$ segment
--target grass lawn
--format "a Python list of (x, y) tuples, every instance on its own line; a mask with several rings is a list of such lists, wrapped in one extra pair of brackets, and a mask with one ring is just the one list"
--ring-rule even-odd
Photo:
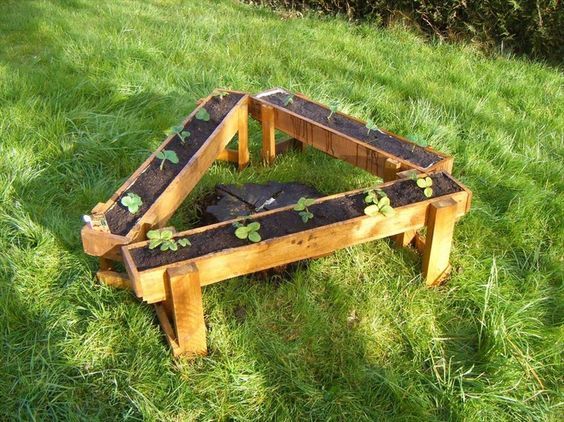
[[(0, 419), (286, 420), (557, 420), (563, 416), (563, 229), (564, 75), (557, 69), (519, 59), (486, 57), (471, 46), (430, 44), (405, 29), (380, 30), (367, 25), (352, 26), (339, 19), (288, 19), (280, 14), (231, 1), (3, 0), (0, 6), (0, 397)], [(452, 260), (454, 272), (446, 287), (426, 289), (419, 278), (420, 258), (410, 250), (395, 251), (386, 240), (349, 248), (300, 268), (293, 276), (273, 281), (246, 276), (204, 288), (204, 304), (209, 331), (209, 356), (190, 362), (172, 360), (151, 306), (139, 303), (130, 292), (112, 289), (95, 283), (96, 260), (83, 254), (79, 235), (81, 216), (100, 201), (105, 201), (162, 140), (164, 130), (192, 111), (196, 100), (218, 86), (255, 92), (276, 86), (299, 91), (319, 101), (338, 99), (345, 111), (401, 134), (429, 139), (433, 147), (456, 156), (454, 174), (474, 191), (473, 210), (457, 225)], [(180, 229), (191, 227), (196, 217), (194, 203), (220, 182), (303, 181), (328, 194), (373, 184), (374, 177), (314, 151), (282, 156), (272, 168), (259, 164), (260, 130), (256, 122), (250, 127), (254, 164), (240, 174), (227, 164), (215, 164), (172, 221)]]

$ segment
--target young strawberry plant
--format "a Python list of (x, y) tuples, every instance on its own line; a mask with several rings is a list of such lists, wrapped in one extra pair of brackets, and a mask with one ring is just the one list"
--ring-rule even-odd
[(288, 105), (293, 103), (294, 94), (289, 94), (283, 102), (284, 106), (288, 106)]
[(309, 198), (301, 197), (298, 201), (294, 208), (294, 211), (297, 211), (301, 218), (304, 223), (305, 223), (314, 217), (314, 214), (307, 208), (315, 203), (315, 199)]
[(178, 246), (182, 247), (186, 247), (191, 245), (191, 244), (188, 238), (183, 238), (176, 240), (173, 237), (173, 232), (170, 230), (152, 230), (147, 232), (147, 237), (149, 240), (149, 249), (154, 249), (160, 247), (160, 251), (168, 251), (166, 250), (176, 251), (178, 250)]
[(416, 182), (418, 187), (422, 189), (425, 196), (428, 198), (432, 197), (433, 193), (433, 189), (431, 187), (433, 183), (432, 179), (429, 177), (420, 177), (422, 178), (417, 178)]
[(366, 124), (365, 127), (368, 129), (367, 134), (370, 134), (370, 131), (374, 131), (379, 130), (378, 126), (375, 123), (375, 122), (370, 119), (369, 119)]
[(365, 203), (370, 204), (364, 209), (364, 213), (369, 216), (375, 216), (381, 214), (387, 217), (391, 215), (395, 212), (394, 211), (390, 204), (390, 201), (385, 192), (381, 190), (375, 190), (367, 193), (366, 197), (364, 199)]
[(175, 151), (169, 150), (163, 150), (158, 153), (156, 157), (161, 160), (162, 160), (160, 166), (159, 165), (160, 170), (163, 170), (164, 165), (166, 161), (170, 161), (172, 164), (176, 164), (180, 161)]
[(338, 109), (339, 103), (336, 101), (332, 101), (329, 106), (330, 108), (330, 113), (327, 118), (327, 120), (330, 120), (334, 113), (336, 113)]
[(235, 236), (240, 239), (247, 239), (252, 242), (256, 243), (261, 241), (261, 237), (258, 231), (260, 228), (260, 223), (256, 222), (253, 222), (247, 225), (244, 225), (240, 223), (236, 223), (235, 226), (237, 227), (235, 231)]
[(184, 144), (187, 139), (191, 136), (191, 132), (187, 130), (184, 130), (184, 126), (182, 125), (178, 125), (168, 129), (166, 133), (167, 135), (171, 135), (176, 134), (180, 139), (182, 144)]
[(210, 115), (207, 110), (203, 107), (199, 109), (195, 116), (196, 118), (197, 119), (202, 121), (206, 121), (206, 122), (210, 120)]
[(132, 192), (129, 192), (128, 194), (123, 197), (122, 197), (121, 201), (120, 201), (122, 205), (126, 207), (131, 214), (136, 214), (139, 210), (143, 203), (140, 196)]
[(229, 93), (225, 91), (217, 90), (213, 92), (212, 97), (216, 97), (219, 98), (220, 101), (224, 99), (223, 98), (229, 95)]

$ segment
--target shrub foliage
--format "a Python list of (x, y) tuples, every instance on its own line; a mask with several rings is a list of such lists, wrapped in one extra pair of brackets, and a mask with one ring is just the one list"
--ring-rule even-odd
[(370, 19), (380, 22), (388, 22), (392, 19), (402, 17), (414, 22), (425, 31), (445, 38), (464, 36), (492, 46), (496, 44), (516, 53), (523, 53), (561, 62), (564, 55), (564, 9), (563, 2), (559, 0), (487, 0), (483, 1), (453, 0), (417, 0), (413, 1), (403, 0), (256, 0), (252, 3), (283, 7), (296, 10), (312, 9), (330, 13), (342, 13), (352, 20)]

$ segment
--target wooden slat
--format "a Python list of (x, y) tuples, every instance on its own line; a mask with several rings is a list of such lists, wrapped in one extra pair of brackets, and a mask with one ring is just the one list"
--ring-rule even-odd
[(454, 227), (458, 209), (458, 205), (452, 198), (445, 198), (430, 204), (428, 212), (427, 232), (423, 257), (423, 275), (428, 286), (434, 286), (440, 284), (448, 274), (450, 267), (449, 260), (452, 243)]
[(261, 108), (262, 140), (262, 157), (265, 162), (269, 164), (273, 162), (275, 157), (276, 152), (275, 141), (275, 118), (274, 111), (272, 107), (264, 104)]
[(128, 275), (126, 274), (108, 270), (101, 270), (96, 273), (97, 278), (100, 283), (113, 287), (127, 289), (131, 288)]
[(238, 166), (239, 170), (242, 170), (248, 166), (250, 159), (249, 149), (248, 134), (248, 104), (244, 104), (239, 107), (238, 122), (239, 120), (238, 135)]
[(238, 163), (239, 158), (239, 154), (238, 150), (230, 149), (226, 148), (221, 152), (220, 153), (216, 159), (218, 160), (231, 162), (236, 163)]
[(167, 277), (169, 285), (170, 293), (166, 299), (172, 311), (174, 325), (176, 336), (176, 340), (179, 346), (178, 352), (187, 355), (203, 355), (207, 354), (206, 338), (206, 332), (202, 301), (201, 287), (197, 269), (195, 265), (186, 265), (167, 270)]

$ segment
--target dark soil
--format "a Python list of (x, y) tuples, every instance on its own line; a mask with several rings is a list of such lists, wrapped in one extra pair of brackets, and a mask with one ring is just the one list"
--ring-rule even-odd
[(289, 95), (280, 91), (267, 96), (260, 97), (260, 99), (280, 107), (285, 108), (293, 112), (353, 138), (371, 145), (394, 156), (401, 158), (420, 167), (426, 168), (440, 161), (442, 157), (430, 152), (419, 146), (407, 143), (395, 137), (376, 130), (369, 133), (366, 127), (362, 124), (350, 118), (336, 113), (329, 119), (327, 118), (330, 113), (329, 109), (295, 96), (292, 103), (285, 106), (284, 102)]
[[(304, 224), (297, 212), (289, 210), (254, 219), (262, 225), (259, 232), (263, 240), (274, 238), (363, 216), (366, 205), (364, 201), (365, 193), (359, 193), (352, 195), (338, 198), (311, 206), (310, 210), (314, 215), (313, 219)], [(247, 245), (249, 241), (237, 239), (234, 235), (235, 228), (230, 225), (224, 225), (211, 230), (192, 235), (189, 238), (192, 246), (185, 248), (179, 248), (177, 252), (163, 252), (158, 249), (151, 250), (147, 247), (130, 250), (135, 263), (140, 271), (205, 255), (227, 249)], [(383, 189), (390, 199), (392, 207), (397, 208), (406, 205), (423, 201), (427, 199), (413, 180), (404, 180)], [(443, 173), (438, 173), (431, 176), (433, 180), (433, 198), (458, 192), (462, 189)]]
[[(191, 135), (183, 145), (179, 136), (175, 136), (167, 146), (167, 150), (175, 151), (179, 159), (179, 164), (173, 164), (168, 161), (164, 164), (163, 170), (159, 170), (161, 159), (154, 159), (147, 168), (119, 198), (114, 206), (107, 211), (105, 215), (110, 231), (114, 234), (125, 235), (129, 232), (136, 222), (150, 207), (172, 181), (188, 163), (216, 128), (241, 98), (242, 94), (231, 93), (222, 99), (213, 96), (204, 106), (210, 115), (210, 120), (206, 122), (194, 118), (185, 126), (185, 130), (191, 131)], [(121, 198), (130, 192), (135, 193), (141, 197), (143, 204), (139, 211), (133, 216), (121, 203)]]

